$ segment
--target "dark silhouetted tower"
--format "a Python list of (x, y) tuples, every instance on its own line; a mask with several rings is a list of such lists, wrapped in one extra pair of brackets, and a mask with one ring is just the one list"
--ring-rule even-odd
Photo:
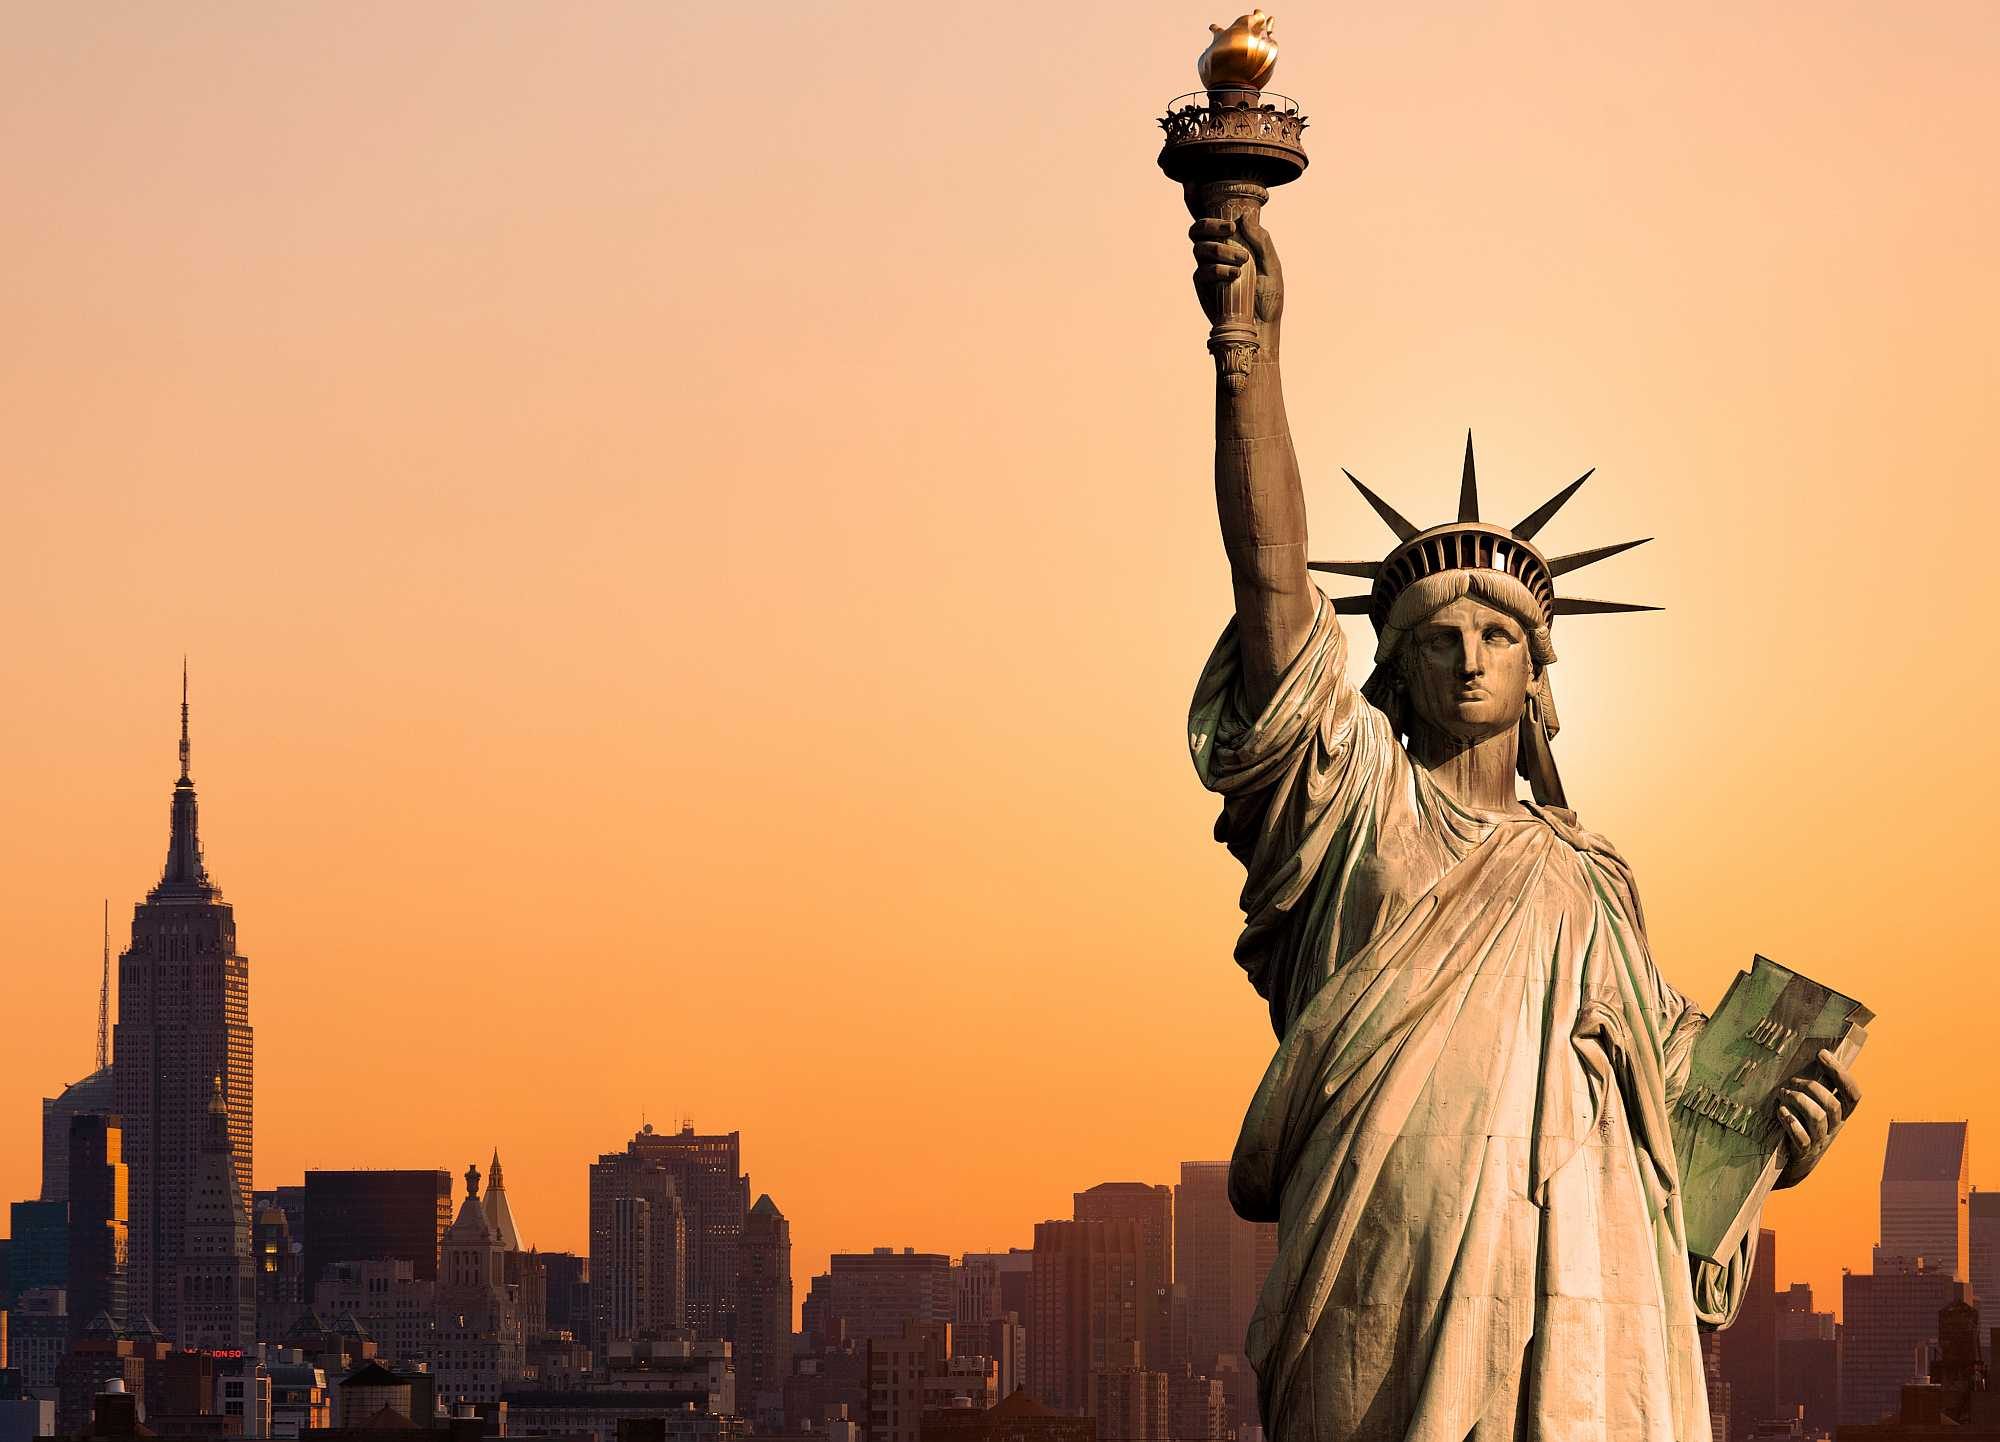
[(128, 1258), (128, 1173), (122, 1157), (122, 1130), (115, 1118), (87, 1113), (71, 1117), (67, 1150), (69, 1226), (68, 1230), (67, 1303), (73, 1340), (100, 1311), (118, 1326), (126, 1320), (126, 1273)]
[(785, 1383), (791, 1372), (793, 1314), (789, 1223), (767, 1193), (749, 1211), (738, 1247), (736, 1369), (738, 1410), (763, 1429), (777, 1431), (783, 1428)]

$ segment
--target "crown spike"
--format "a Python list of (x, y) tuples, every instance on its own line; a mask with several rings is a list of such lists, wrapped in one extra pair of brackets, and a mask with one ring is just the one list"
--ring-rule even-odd
[(1531, 540), (1589, 478), (1595, 472), (1593, 467), (1512, 528), (1517, 539)]
[(1552, 615), (1600, 614), (1658, 611), (1664, 609), (1660, 606), (1616, 602), (1574, 597), (1557, 597), (1550, 607)]
[(1476, 522), (1480, 521), (1472, 433), (1468, 428), (1464, 458), (1457, 520)]
[(1372, 596), (1364, 594), (1357, 596), (1349, 596), (1334, 598), (1333, 602), (1335, 613), (1339, 615), (1368, 615), (1372, 605)]
[(1551, 576), (1561, 576), (1646, 543), (1654, 538), (1648, 537), (1572, 553), (1550, 559), (1548, 564)]
[(1343, 472), (1402, 543), (1412, 540), (1419, 534), (1419, 529), (1371, 490), (1349, 471), (1343, 468)]
[(1309, 561), (1307, 569), (1369, 580), (1379, 578), (1383, 563), (1371, 561)]

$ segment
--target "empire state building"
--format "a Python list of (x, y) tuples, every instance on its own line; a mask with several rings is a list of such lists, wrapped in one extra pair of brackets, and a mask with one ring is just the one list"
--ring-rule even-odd
[[(198, 837), (196, 793), (190, 776), (187, 689), (184, 668), (179, 776), (172, 793), (169, 849), (161, 880), (135, 908), (130, 944), (120, 957), (114, 1076), (117, 1111), (122, 1118), (129, 1187), (128, 1307), (133, 1320), (149, 1314), (164, 1335), (178, 1340), (182, 1330), (180, 1297), (188, 1249), (191, 1195), (199, 1186), (203, 1155), (225, 1137), (245, 1215), (252, 1215), (252, 1030), (248, 1018), (248, 961), (237, 950), (234, 916), (206, 870)], [(218, 1128), (211, 1112), (218, 1104), (227, 1126)]]

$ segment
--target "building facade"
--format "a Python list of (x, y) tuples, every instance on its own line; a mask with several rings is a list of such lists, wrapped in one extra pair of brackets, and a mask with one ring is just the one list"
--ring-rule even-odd
[(1073, 1195), (1073, 1219), (1079, 1221), (1132, 1221), (1138, 1229), (1140, 1270), (1138, 1284), (1143, 1367), (1163, 1373), (1186, 1358), (1173, 1356), (1170, 1293), (1174, 1280), (1174, 1216), (1172, 1187), (1134, 1182), (1107, 1182)]
[(1129, 1220), (1084, 1222), (1047, 1221), (1036, 1225), (1028, 1318), (1028, 1390), (1044, 1405), (1057, 1412), (1085, 1414), (1092, 1405), (1092, 1376), (1099, 1371), (1128, 1364), (1131, 1347), (1143, 1345), (1139, 1299), (1142, 1245), (1138, 1224)]
[(305, 1172), (302, 1293), (308, 1299), (324, 1271), (334, 1262), (409, 1260), (418, 1279), (437, 1280), (439, 1247), (454, 1217), (452, 1180), (447, 1170), (325, 1170)]
[(1250, 1321), (1264, 1281), (1277, 1255), (1276, 1225), (1247, 1222), (1236, 1215), (1228, 1199), (1228, 1161), (1183, 1161), (1175, 1194), (1175, 1281), (1184, 1301), (1187, 1360), (1197, 1374), (1229, 1379), (1233, 1420), (1240, 1425), (1256, 1422), (1255, 1389), (1246, 1384), (1251, 1372), (1243, 1349)]
[(1947, 1270), (1933, 1270), (1922, 1264), (1909, 1270), (1844, 1275), (1840, 1375), (1840, 1420), (1842, 1427), (1879, 1421), (1898, 1415), (1902, 1387), (1925, 1376), (1924, 1355), (1937, 1342), (1939, 1313), (1962, 1295), (1965, 1286)]
[(2000, 1317), (2000, 1192), (1981, 1192), (1974, 1188), (1968, 1199), (1968, 1278), (1975, 1299), (1988, 1316)]
[(880, 1247), (866, 1253), (835, 1253), (830, 1257), (827, 1312), (830, 1320), (843, 1328), (846, 1340), (858, 1344), (874, 1340), (897, 1340), (909, 1324), (946, 1323), (953, 1321), (955, 1287), (951, 1259), (944, 1254)]

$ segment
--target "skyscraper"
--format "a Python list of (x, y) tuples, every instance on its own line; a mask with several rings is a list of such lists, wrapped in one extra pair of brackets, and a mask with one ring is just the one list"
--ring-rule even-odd
[(130, 1183), (122, 1155), (122, 1131), (116, 1119), (92, 1112), (71, 1116), (66, 1149), (68, 1172), (67, 1304), (74, 1338), (101, 1311), (116, 1325), (122, 1325), (126, 1315), (126, 1275), (129, 1241), (127, 1212)]
[(1776, 1233), (1764, 1228), (1759, 1235), (1752, 1267), (1739, 1308), (1731, 1325), (1720, 1333), (1720, 1369), (1730, 1393), (1730, 1436), (1748, 1438), (1758, 1424), (1777, 1419), (1777, 1300), (1775, 1282)]
[(1810, 1285), (1795, 1282), (1777, 1301), (1778, 1416), (1802, 1415), (1808, 1436), (1832, 1435), (1839, 1422), (1840, 1370), (1840, 1329), (1832, 1313), (1815, 1311)]
[(1882, 1258), (1902, 1258), (1909, 1264), (1921, 1256), (1933, 1271), (1946, 1273), (1961, 1281), (1968, 1281), (1970, 1256), (1968, 1232), (1969, 1169), (1968, 1125), (1963, 1121), (1929, 1122), (1891, 1122), (1880, 1188), (1880, 1242), (1876, 1249), (1875, 1272), (1887, 1271)]
[(699, 1134), (685, 1121), (676, 1135), (659, 1134), (646, 1124), (627, 1147), (629, 1151), (664, 1167), (674, 1181), (685, 1224), (687, 1326), (701, 1338), (734, 1338), (736, 1301), (736, 1250), (749, 1206), (749, 1180), (741, 1171), (740, 1133)]
[(687, 1228), (675, 1176), (662, 1161), (637, 1149), (636, 1142), (624, 1151), (604, 1154), (589, 1168), (590, 1286), (591, 1320), (589, 1342), (596, 1366), (608, 1360), (611, 1343), (644, 1337), (661, 1338), (669, 1331), (687, 1326)]
[(1968, 1205), (1968, 1279), (1983, 1315), (2000, 1318), (2000, 1192), (1981, 1192), (1975, 1189), (1970, 1195)]
[(232, 1165), (244, 1215), (250, 1215), (252, 1147), (252, 1029), (248, 1019), (249, 963), (237, 950), (234, 912), (206, 872), (198, 835), (196, 796), (189, 769), (188, 706), (184, 671), (179, 774), (172, 793), (169, 848), (161, 880), (134, 910), (130, 945), (119, 959), (118, 1011), (113, 1066), (115, 1110), (123, 1125), (130, 1186), (128, 1306), (135, 1315), (148, 1315), (168, 1336), (177, 1335), (178, 1267), (187, 1227), (187, 1210), (218, 1078)]
[(783, 1430), (784, 1386), (791, 1370), (793, 1312), (789, 1223), (767, 1193), (749, 1211), (738, 1249), (736, 1366), (738, 1411), (766, 1430)]
[(1276, 1226), (1245, 1221), (1236, 1215), (1228, 1199), (1227, 1161), (1191, 1161), (1182, 1163), (1179, 1183), (1175, 1189), (1175, 1281), (1186, 1294), (1189, 1360), (1197, 1373), (1214, 1376), (1218, 1357), (1234, 1360), (1243, 1357), (1245, 1337), (1258, 1294), (1276, 1256)]
[(1041, 1403), (1059, 1412), (1084, 1413), (1091, 1406), (1093, 1373), (1129, 1363), (1132, 1348), (1142, 1343), (1138, 1298), (1142, 1245), (1138, 1223), (1128, 1220), (1111, 1221), (1048, 1221), (1035, 1225), (1028, 1325), (1028, 1388)]
[(1141, 1366), (1154, 1371), (1166, 1372), (1173, 1361), (1170, 1334), (1169, 1290), (1173, 1282), (1174, 1221), (1172, 1188), (1133, 1182), (1105, 1182), (1073, 1196), (1073, 1219), (1079, 1221), (1131, 1220), (1140, 1228), (1140, 1270), (1138, 1292), (1142, 1347)]

